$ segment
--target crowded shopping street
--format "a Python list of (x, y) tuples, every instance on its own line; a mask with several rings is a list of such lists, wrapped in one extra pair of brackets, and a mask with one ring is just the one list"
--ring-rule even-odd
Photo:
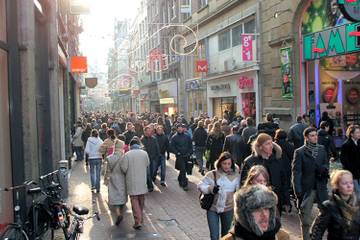
[(360, 240), (360, 0), (66, 0), (0, 0), (0, 198), (0, 240), (118, 240), (122, 239), (209, 240)]

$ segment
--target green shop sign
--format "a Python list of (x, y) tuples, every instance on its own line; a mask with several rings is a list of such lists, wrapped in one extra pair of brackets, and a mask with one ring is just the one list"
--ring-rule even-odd
[(318, 32), (308, 34), (304, 35), (303, 40), (303, 50), (304, 60), (311, 60), (318, 59), (326, 57), (331, 57), (360, 51), (360, 23), (352, 23), (343, 25)]

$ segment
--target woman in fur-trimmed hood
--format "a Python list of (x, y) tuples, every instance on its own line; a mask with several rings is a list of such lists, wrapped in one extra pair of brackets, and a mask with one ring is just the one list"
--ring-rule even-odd
[(269, 185), (279, 198), (278, 205), (280, 211), (282, 207), (282, 200), (286, 190), (286, 172), (282, 163), (281, 159), (282, 155), (282, 151), (280, 146), (272, 141), (271, 136), (265, 133), (260, 133), (255, 140), (252, 145), (253, 153), (245, 159), (242, 169), (241, 174), (241, 183), (243, 184), (246, 178), (251, 167), (255, 165), (261, 165), (265, 167), (268, 172), (270, 177), (270, 181)]
[(249, 240), (273, 240), (278, 239), (276, 236), (281, 226), (280, 221), (276, 216), (277, 195), (265, 186), (257, 184), (257, 185), (248, 186), (241, 189), (235, 193), (234, 198), (235, 205), (234, 210), (235, 222), (233, 227), (230, 231), (229, 234), (222, 238), (224, 240), (236, 239)]

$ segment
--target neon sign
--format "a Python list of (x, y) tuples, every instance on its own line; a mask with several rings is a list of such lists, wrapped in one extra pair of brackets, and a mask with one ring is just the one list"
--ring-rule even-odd
[(360, 34), (360, 23), (352, 23), (340, 26), (322, 31), (304, 35), (303, 40), (303, 46), (304, 60), (311, 60), (318, 59), (326, 57), (331, 57), (360, 51), (360, 43), (358, 39)]

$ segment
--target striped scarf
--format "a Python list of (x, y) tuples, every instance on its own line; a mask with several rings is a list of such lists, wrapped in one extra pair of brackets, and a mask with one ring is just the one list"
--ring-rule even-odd
[(306, 142), (305, 147), (305, 148), (309, 150), (314, 158), (315, 158), (319, 155), (318, 154), (319, 145), (315, 143), (314, 145), (314, 143)]

